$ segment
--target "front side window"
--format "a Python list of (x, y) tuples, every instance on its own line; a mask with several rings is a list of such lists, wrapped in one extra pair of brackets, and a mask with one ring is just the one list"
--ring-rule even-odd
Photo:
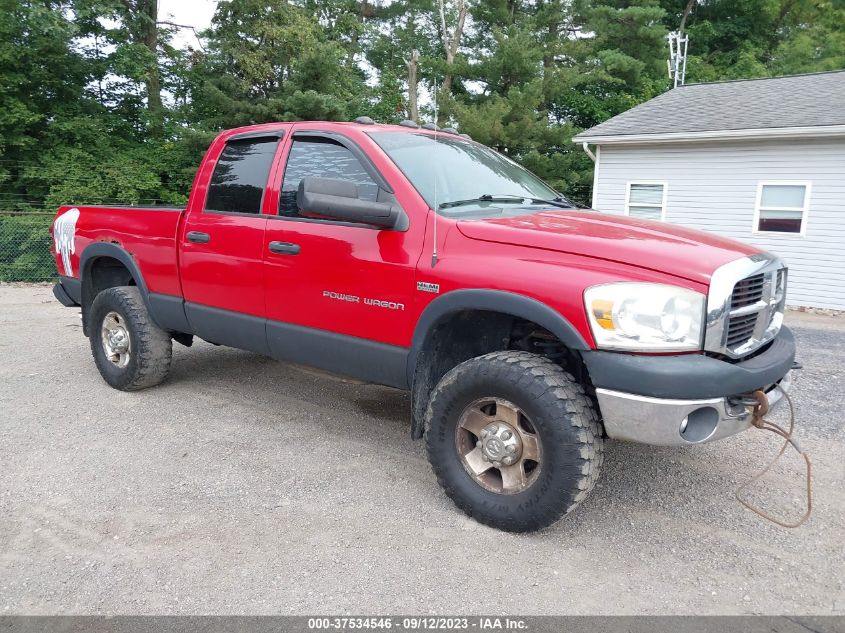
[(370, 132), (370, 136), (385, 152), (410, 181), (429, 206), (444, 215), (482, 217), (501, 215), (507, 207), (509, 212), (536, 212), (531, 207), (549, 207), (536, 200), (560, 200), (560, 195), (531, 173), (504, 156), (482, 145), (458, 138), (446, 133), (437, 136), (421, 133), (397, 132)]
[(754, 232), (771, 232), (804, 234), (809, 195), (809, 183), (764, 182), (759, 184)]
[(666, 187), (665, 183), (629, 183), (626, 210), (626, 214), (632, 217), (654, 220), (663, 220), (665, 216)]
[(357, 185), (359, 199), (376, 202), (379, 187), (353, 153), (346, 147), (334, 140), (321, 137), (307, 137), (294, 139), (287, 161), (280, 196), (279, 215), (291, 217), (303, 216), (295, 201), (299, 185), (303, 178), (310, 176), (350, 181)]
[(205, 207), (206, 211), (260, 214), (264, 192), (267, 185), (269, 173), (278, 143), (277, 138), (262, 138), (260, 139), (237, 139), (228, 141), (218, 160), (211, 179)]

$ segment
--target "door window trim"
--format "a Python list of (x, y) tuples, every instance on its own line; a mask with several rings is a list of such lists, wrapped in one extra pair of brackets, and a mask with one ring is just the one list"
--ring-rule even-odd
[(234, 140), (250, 140), (262, 138), (275, 138), (280, 141), (284, 137), (285, 131), (283, 128), (278, 130), (260, 131), (246, 132), (235, 134), (227, 138), (226, 142)]
[[(292, 135), (291, 147), (298, 137), (314, 137), (330, 139), (340, 144), (352, 153), (369, 175), (381, 189), (390, 194), (395, 194), (393, 189), (364, 150), (353, 140), (337, 132), (321, 131), (297, 130)], [(287, 167), (287, 160), (285, 160), (285, 167)], [(284, 174), (282, 174), (282, 182), (284, 179)]]

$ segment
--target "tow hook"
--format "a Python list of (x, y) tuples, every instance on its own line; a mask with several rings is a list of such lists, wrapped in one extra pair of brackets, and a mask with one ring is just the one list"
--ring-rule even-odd
[[(786, 400), (789, 406), (789, 429), (787, 430), (765, 418), (769, 411), (769, 400), (765, 392), (761, 390), (755, 390), (745, 401), (753, 407), (751, 424), (758, 429), (769, 431), (783, 438), (784, 442), (780, 450), (765, 468), (752, 477), (749, 481), (737, 488), (735, 495), (740, 504), (762, 517), (780, 526), (787, 528), (796, 528), (803, 524), (810, 516), (812, 509), (812, 497), (811, 466), (809, 455), (803, 451), (797, 441), (792, 437), (795, 419), (793, 403), (787, 392), (782, 391), (782, 395)], [(790, 444), (803, 459), (806, 465), (806, 509), (803, 515), (797, 521), (789, 522), (777, 518), (750, 503), (742, 497), (741, 493), (768, 473), (783, 455)], [(795, 363), (792, 369), (801, 369), (800, 363)]]

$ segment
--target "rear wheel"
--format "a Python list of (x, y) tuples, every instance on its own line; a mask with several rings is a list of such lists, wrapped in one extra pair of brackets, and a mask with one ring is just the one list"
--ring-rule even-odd
[(90, 314), (91, 333), (90, 342), (93, 356), (98, 369), (106, 382), (114, 388), (127, 391), (138, 390), (160, 384), (166, 377), (170, 368), (172, 353), (171, 336), (152, 322), (138, 288), (133, 285), (106, 289), (98, 294), (92, 304)]
[(548, 526), (573, 509), (585, 498), (597, 480), (603, 455), (603, 443), (600, 422), (592, 402), (574, 378), (548, 359), (527, 352), (507, 351), (488, 354), (462, 363), (446, 374), (432, 393), (426, 419), (426, 441), (430, 461), (443, 489), (464, 512), (481, 522), (503, 530), (520, 532), (536, 530)]

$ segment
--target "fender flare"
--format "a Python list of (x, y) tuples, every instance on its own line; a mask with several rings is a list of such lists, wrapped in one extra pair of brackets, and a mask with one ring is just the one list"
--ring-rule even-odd
[(407, 369), (408, 384), (413, 386), (418, 357), (430, 333), (438, 322), (447, 315), (466, 310), (480, 310), (500, 313), (532, 321), (552, 333), (567, 347), (574, 350), (587, 351), (591, 349), (578, 330), (562, 315), (544, 303), (530, 297), (511, 292), (491, 289), (465, 289), (452, 291), (440, 296), (430, 303), (421, 314), (414, 331)]
[[(80, 262), (79, 266), (82, 304), (85, 305), (86, 295), (85, 277), (90, 274), (90, 267), (98, 257), (109, 257), (119, 261), (125, 266), (139, 290), (143, 301), (151, 318), (156, 325), (164, 330), (186, 334), (193, 334), (192, 330), (186, 316), (183, 297), (150, 292), (136, 261), (131, 254), (118, 244), (107, 242), (95, 242), (85, 248), (80, 256)], [(83, 308), (83, 327), (87, 336), (87, 314)]]
[(80, 255), (79, 270), (79, 278), (81, 286), (81, 297), (83, 308), (83, 329), (87, 331), (87, 316), (85, 308), (86, 300), (93, 301), (93, 297), (86, 297), (86, 280), (90, 273), (91, 266), (95, 260), (101, 257), (108, 257), (119, 261), (125, 266), (139, 290), (143, 301), (151, 317), (156, 321), (150, 302), (148, 289), (139, 268), (131, 255), (118, 244), (107, 242), (96, 242), (87, 246)]
[(109, 257), (118, 260), (126, 267), (139, 289), (146, 303), (147, 299), (148, 291), (142, 275), (136, 263), (130, 254), (124, 249), (120, 245), (108, 242), (96, 242), (87, 246), (81, 254), (79, 267), (80, 273), (80, 282), (84, 283), (86, 277), (94, 260), (100, 257)]

